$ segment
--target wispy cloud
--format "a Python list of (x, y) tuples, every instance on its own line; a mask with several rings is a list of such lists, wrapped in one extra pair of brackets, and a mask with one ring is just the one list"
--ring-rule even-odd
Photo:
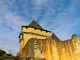
[[(19, 49), (19, 41), (18, 37), (21, 31), (21, 26), (24, 25), (28, 25), (29, 20), (28, 22), (26, 18), (26, 21), (23, 17), (22, 19), (21, 16), (20, 16), (14, 12), (12, 11), (10, 11), (12, 10), (8, 8), (10, 7), (6, 5), (7, 3), (6, 1), (6, 3), (2, 0), (0, 0), (0, 5), (1, 3), (0, 8), (0, 29), (1, 27), (0, 32), (1, 35), (0, 38), (1, 43), (0, 44), (0, 48), (2, 48), (2, 49), (7, 51), (8, 52), (7, 48), (9, 48), (14, 49), (15, 46), (15, 52), (16, 50), (18, 53)], [(8, 0), (8, 2), (9, 2), (9, 1)], [(14, 48), (12, 48), (12, 47), (13, 47)]]
[(79, 30), (80, 22), (79, 24), (80, 20), (80, 8), (79, 3), (80, 5), (80, 0), (0, 0), (0, 29), (1, 27), (0, 32), (1, 36), (0, 37), (0, 47), (4, 46), (4, 50), (6, 49), (7, 52), (6, 46), (8, 48), (14, 49), (17, 52), (19, 49), (19, 44), (18, 37), (21, 31), (21, 26), (23, 25), (27, 25), (31, 22), (33, 18), (44, 28), (53, 32), (62, 40), (70, 39), (71, 35), (75, 33), (78, 34), (78, 35), (80, 39), (80, 32), (79, 34), (80, 28)]
[(48, 1), (46, 0), (34, 0), (34, 3), (39, 6), (40, 6), (46, 3)]

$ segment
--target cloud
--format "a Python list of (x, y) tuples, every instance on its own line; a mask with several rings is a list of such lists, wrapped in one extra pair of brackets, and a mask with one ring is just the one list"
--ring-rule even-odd
[[(39, 21), (42, 26), (48, 30), (51, 30), (53, 32), (62, 40), (70, 39), (72, 34), (76, 33), (77, 34), (79, 35), (79, 32), (75, 32), (78, 31), (76, 29), (80, 30), (78, 28), (80, 24), (79, 25), (79, 21), (80, 17), (79, 18), (80, 15), (78, 17), (75, 13), (79, 14), (78, 12), (80, 11), (76, 11), (75, 12), (76, 8), (77, 7), (73, 6), (77, 4), (78, 6), (77, 2), (78, 0), (75, 2), (75, 0), (73, 1), (69, 0), (71, 1), (69, 1), (65, 4), (64, 5), (65, 2), (62, 3), (62, 5), (61, 3), (59, 7), (53, 8), (51, 7), (53, 7), (52, 5), (49, 9), (49, 5), (45, 6), (47, 7), (47, 11), (46, 9), (43, 15), (41, 16), (45, 17), (40, 20), (42, 21)], [(56, 3), (55, 6), (57, 5)], [(55, 10), (56, 9), (58, 10)], [(45, 13), (46, 12), (48, 13)]]
[[(19, 41), (18, 37), (21, 31), (21, 26), (24, 25), (28, 25), (29, 21), (27, 21), (28, 19), (25, 20), (24, 18), (20, 18), (22, 17), (20, 16), (14, 12), (11, 11), (11, 9), (7, 9), (10, 7), (8, 6), (3, 2), (5, 1), (0, 0), (0, 5), (1, 3), (0, 8), (0, 29), (1, 27), (0, 32), (1, 36), (0, 37), (0, 42), (1, 40), (0, 44), (0, 48), (6, 51), (7, 53), (8, 51), (7, 47), (8, 48), (10, 48), (14, 50), (16, 51), (14, 52), (18, 52), (19, 50)], [(14, 48), (15, 48), (16, 49), (14, 49)]]
[[(77, 28), (78, 27), (80, 26), (79, 22), (80, 22), (80, 21), (79, 21), (80, 17), (78, 17), (75, 13), (79, 12), (74, 10), (77, 8), (73, 6), (78, 2), (74, 2), (76, 1), (74, 0), (70, 6), (62, 12), (60, 12), (57, 16), (55, 20), (56, 20), (57, 24), (59, 24), (57, 28), (53, 30), (58, 36), (63, 40), (70, 38), (72, 34), (75, 34), (73, 33), (79, 34), (79, 31), (77, 32), (76, 33), (77, 29), (80, 30), (80, 29)], [(64, 38), (61, 38), (62, 37), (64, 36)], [(74, 4), (73, 5), (73, 3), (74, 3)], [(73, 10), (72, 11), (72, 9), (73, 9)]]
[(0, 0), (0, 29), (1, 27), (0, 32), (1, 36), (0, 37), (0, 47), (4, 46), (4, 51), (6, 48), (6, 52), (8, 47), (9, 48), (13, 49), (17, 52), (19, 49), (19, 44), (18, 37), (21, 32), (21, 26), (26, 25), (27, 25), (31, 22), (33, 18), (45, 29), (49, 30), (53, 32), (62, 40), (70, 39), (72, 34), (76, 33), (77, 34), (78, 34), (80, 38), (80, 32), (79, 34), (80, 28), (79, 30), (80, 22), (79, 24), (80, 20), (79, 22), (80, 18), (80, 5), (79, 7), (80, 1), (78, 0), (64, 0), (66, 1), (62, 0)]
[(40, 6), (46, 3), (48, 1), (46, 0), (34, 0), (35, 4), (39, 6)]

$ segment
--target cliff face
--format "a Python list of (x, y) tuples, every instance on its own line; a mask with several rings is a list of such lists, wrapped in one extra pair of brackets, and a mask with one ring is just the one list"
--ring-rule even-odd
[(31, 58), (29, 57), (36, 58), (45, 58), (45, 60), (80, 60), (80, 42), (77, 38), (77, 37), (64, 41), (49, 39), (34, 39), (36, 38), (29, 39), (23, 50), (23, 52), (22, 56), (25, 58)]

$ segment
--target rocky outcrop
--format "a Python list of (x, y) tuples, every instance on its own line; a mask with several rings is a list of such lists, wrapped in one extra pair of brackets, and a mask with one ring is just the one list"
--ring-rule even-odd
[(10, 54), (7, 54), (5, 51), (1, 50), (0, 51), (0, 59), (13, 59), (15, 57)]

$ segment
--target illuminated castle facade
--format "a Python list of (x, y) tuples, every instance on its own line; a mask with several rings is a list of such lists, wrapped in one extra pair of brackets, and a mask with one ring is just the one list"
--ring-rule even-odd
[(80, 41), (78, 39), (77, 35), (75, 34), (72, 35), (71, 39), (63, 41), (60, 40), (55, 34), (50, 31), (43, 29), (37, 22), (33, 20), (28, 26), (22, 26), (22, 30), (19, 36), (20, 50), (20, 58), (32, 58), (34, 60), (80, 60)]

